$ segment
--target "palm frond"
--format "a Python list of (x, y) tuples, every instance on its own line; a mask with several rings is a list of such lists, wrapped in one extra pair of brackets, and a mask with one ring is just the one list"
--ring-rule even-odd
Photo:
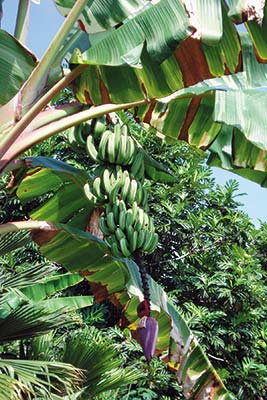
[(57, 271), (57, 267), (50, 263), (48, 264), (40, 264), (32, 266), (18, 273), (13, 273), (9, 271), (4, 270), (0, 271), (0, 285), (4, 288), (18, 288), (27, 287), (32, 285), (37, 282), (39, 282), (45, 278), (46, 278)]
[(116, 389), (126, 385), (132, 384), (144, 376), (144, 371), (140, 371), (133, 367), (124, 367), (124, 361), (120, 356), (119, 351), (115, 349), (113, 341), (94, 327), (88, 329), (84, 329), (78, 333), (74, 332), (67, 340), (65, 345), (65, 349), (62, 360), (86, 371), (85, 373), (86, 379), (85, 383), (86, 389), (83, 399), (87, 399), (89, 394), (93, 396), (106, 391)]
[[(0, 400), (19, 400), (23, 398), (28, 399), (34, 398), (51, 399), (60, 399), (66, 394), (70, 395), (75, 392), (82, 380), (82, 372), (78, 369), (69, 364), (65, 364), (58, 362), (37, 361), (10, 359), (2, 359), (0, 362)], [(4, 390), (3, 384), (8, 383), (12, 385), (10, 392)]]
[(0, 236), (0, 256), (2, 256), (7, 253), (11, 251), (19, 248), (22, 247), (31, 242), (31, 237), (29, 232), (24, 231), (12, 232)]
[[(12, 310), (11, 298), (7, 297), (15, 292), (8, 292), (6, 296), (2, 296), (0, 308), (0, 342), (4, 342), (17, 339), (25, 338), (42, 334), (52, 329), (71, 325), (78, 321), (78, 316), (69, 315), (64, 312), (63, 311), (62, 307), (55, 310), (47, 308), (45, 302), (36, 303), (36, 304), (27, 303), (23, 297), (21, 302), (16, 298), (13, 303), (14, 307)], [(5, 299), (7, 300), (5, 306), (3, 304), (5, 303)]]
[(0, 400), (17, 400), (21, 399), (21, 394), (27, 392), (27, 387), (23, 384), (11, 376), (7, 375), (3, 373), (0, 373)]

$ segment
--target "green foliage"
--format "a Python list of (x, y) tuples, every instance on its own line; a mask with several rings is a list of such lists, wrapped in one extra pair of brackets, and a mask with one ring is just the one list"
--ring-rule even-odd
[(228, 388), (240, 399), (254, 400), (266, 394), (266, 364), (267, 360), (266, 343), (266, 284), (267, 280), (266, 269), (266, 224), (262, 224), (261, 228), (257, 231), (250, 220), (239, 208), (238, 183), (231, 180), (224, 187), (216, 186), (202, 154), (190, 149), (184, 144), (169, 146), (148, 135), (142, 135), (142, 144), (148, 152), (153, 152), (157, 159), (170, 167), (177, 178), (177, 183), (170, 186), (159, 184), (150, 184), (151, 202), (156, 228), (160, 238), (160, 246), (151, 256), (146, 257), (147, 269), (152, 276), (164, 286), (204, 348), (216, 368), (221, 374)]

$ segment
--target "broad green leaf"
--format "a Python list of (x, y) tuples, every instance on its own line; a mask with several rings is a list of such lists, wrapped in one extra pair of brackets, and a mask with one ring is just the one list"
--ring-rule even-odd
[(78, 274), (72, 274), (68, 273), (66, 274), (60, 274), (55, 276), (51, 276), (44, 279), (40, 282), (34, 285), (28, 286), (24, 288), (21, 288), (21, 292), (30, 299), (34, 301), (38, 301), (42, 300), (51, 295), (57, 292), (65, 289), (77, 284), (84, 279)]
[(11, 35), (0, 29), (0, 105), (7, 103), (20, 89), (22, 85), (30, 75), (36, 64), (36, 57)]
[[(136, 115), (159, 130), (164, 132), (167, 137), (182, 139), (187, 141), (191, 144), (216, 153), (210, 157), (212, 164), (233, 170), (243, 176), (265, 185), (267, 139), (266, 134), (267, 123), (265, 110), (266, 106), (266, 89), (267, 85), (266, 74), (267, 70), (265, 65), (258, 63), (254, 55), (253, 49), (247, 35), (242, 35), (244, 72), (219, 78), (209, 79), (190, 87), (179, 90), (171, 96), (161, 99), (163, 105), (150, 106), (150, 110), (146, 110), (146, 115), (141, 109), (142, 115)], [(178, 122), (173, 115), (180, 115)], [(220, 162), (217, 157), (222, 157)]]
[(93, 210), (93, 206), (88, 201), (84, 193), (83, 187), (85, 183), (91, 179), (87, 173), (63, 162), (43, 157), (31, 157), (31, 167), (34, 169), (30, 169), (23, 180), (19, 185), (17, 193), (23, 204), (27, 202), (35, 199), (39, 196), (44, 196), (45, 200), (42, 205), (31, 211), (30, 215), (32, 219), (38, 219), (41, 215), (51, 221), (59, 221), (73, 223), (78, 227), (85, 228), (89, 220), (89, 218)]
[(65, 312), (69, 312), (78, 310), (87, 307), (91, 306), (93, 304), (94, 300), (93, 296), (69, 296), (67, 297), (63, 297), (53, 298), (46, 300), (41, 303), (45, 308), (51, 312), (53, 312), (65, 310)]
[[(150, 0), (129, 0), (126, 2), (122, 0), (110, 1), (99, 0), (91, 1), (88, 0), (88, 5), (84, 9), (79, 19), (82, 27), (84, 29), (89, 33), (95, 33), (109, 29), (125, 20), (144, 8), (152, 4)], [(75, 3), (75, 0), (53, 0), (58, 10), (63, 16), (67, 16), (71, 9)]]
[[(216, 48), (201, 43), (198, 39), (191, 36), (190, 23), (183, 7), (179, 2), (164, 0), (139, 14), (117, 29), (99, 41), (83, 54), (77, 53), (72, 58), (73, 63), (86, 63), (91, 66), (77, 80), (75, 86), (75, 92), (79, 100), (85, 103), (90, 102), (97, 104), (108, 101), (121, 103), (130, 100), (135, 101), (145, 98), (155, 99), (154, 98), (166, 96), (181, 88), (186, 87), (208, 78), (226, 73), (232, 73), (240, 68), (240, 46), (237, 33), (227, 16), (225, 7), (216, 2), (216, 6), (220, 8), (219, 14), (223, 15), (222, 22), (224, 29), (222, 38)], [(140, 57), (135, 57), (137, 66), (142, 68), (132, 69), (127, 66), (125, 55), (139, 48)], [(146, 41), (146, 46), (143, 50), (140, 46)], [(133, 66), (133, 63), (127, 64)]]
[[(259, 184), (263, 187), (267, 187), (267, 175), (266, 152), (251, 144), (238, 129), (231, 129), (231, 127), (223, 127), (223, 128), (210, 148), (211, 153), (207, 163), (211, 166), (217, 166), (229, 170), (234, 173)], [(236, 148), (238, 149), (236, 157), (232, 159), (232, 151)]]
[(246, 2), (238, 0), (229, 0), (230, 7), (228, 15), (237, 23), (245, 22), (245, 25), (255, 48), (255, 52), (257, 59), (261, 62), (266, 63), (267, 59), (267, 17), (267, 7), (266, 2), (262, 1), (252, 2)]

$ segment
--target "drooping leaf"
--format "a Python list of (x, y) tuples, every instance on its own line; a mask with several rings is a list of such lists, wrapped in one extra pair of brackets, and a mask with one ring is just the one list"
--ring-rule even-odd
[(74, 311), (91, 306), (92, 305), (94, 301), (93, 296), (70, 296), (66, 297), (61, 297), (53, 298), (43, 301), (42, 304), (47, 310), (55, 312), (59, 310), (65, 310), (65, 312), (69, 312)]
[[(227, 17), (225, 7), (222, 8), (224, 31), (221, 41), (215, 48), (201, 43), (198, 39), (192, 38), (189, 30), (189, 22), (182, 5), (177, 2), (162, 1), (148, 9), (108, 35), (94, 45), (82, 55), (76, 53), (72, 59), (73, 63), (86, 63), (91, 66), (75, 81), (75, 93), (80, 102), (98, 104), (107, 102), (122, 103), (129, 100), (136, 101), (147, 98), (152, 99), (166, 96), (182, 88), (187, 87), (205, 79), (231, 72), (233, 73), (240, 69), (240, 46), (237, 33), (231, 22)], [(127, 67), (124, 54), (139, 46), (145, 38), (148, 43), (145, 49), (140, 49), (140, 60), (138, 64), (141, 69)], [(150, 34), (144, 32), (148, 37), (143, 37), (143, 26), (148, 25), (150, 29)], [(142, 33), (139, 38), (131, 32), (139, 29)], [(172, 7), (177, 7), (176, 14)], [(162, 26), (162, 31), (159, 31), (158, 26)], [(149, 48), (149, 40), (153, 41)], [(163, 17), (165, 22), (160, 22)], [(222, 7), (218, 3), (216, 7)]]
[[(126, 2), (121, 0), (113, 1), (96, 0), (95, 2), (88, 1), (88, 5), (84, 9), (79, 19), (82, 29), (85, 29), (89, 33), (95, 33), (109, 29), (120, 23), (125, 19), (130, 17), (147, 6), (151, 5), (149, 0), (129, 0)], [(75, 3), (75, 0), (53, 0), (58, 10), (63, 16), (67, 16), (71, 9)]]
[(230, 6), (228, 15), (236, 22), (239, 23), (245, 22), (245, 25), (255, 48), (255, 53), (258, 60), (262, 62), (266, 63), (267, 59), (267, 42), (266, 38), (267, 28), (267, 7), (266, 2), (262, 1), (258, 2), (244, 2), (237, 0), (229, 0)]
[(47, 277), (37, 284), (24, 287), (21, 288), (21, 292), (30, 299), (36, 301), (40, 301), (57, 292), (65, 289), (77, 284), (84, 279), (78, 274), (72, 274), (68, 273), (66, 274), (61, 274), (53, 276)]

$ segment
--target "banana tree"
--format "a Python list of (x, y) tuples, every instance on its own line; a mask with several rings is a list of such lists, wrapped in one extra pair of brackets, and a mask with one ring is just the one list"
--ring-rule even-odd
[[(260, 3), (247, 2), (243, 8), (239, 1), (230, 1), (230, 9), (225, 1), (211, 1), (183, 2), (173, 0), (116, 2), (116, 7), (111, 3), (58, 0), (54, 4), (67, 18), (40, 62), (23, 44), (30, 1), (20, 1), (15, 37), (1, 30), (0, 55), (1, 62), (0, 75), (3, 84), (0, 101), (2, 106), (0, 110), (1, 132), (0, 163), (1, 171), (20, 169), (15, 175), (18, 196), (25, 200), (44, 194), (47, 183), (51, 183), (54, 201), (50, 200), (49, 206), (44, 205), (31, 216), (32, 220), (2, 225), (0, 232), (5, 233), (16, 230), (33, 230), (35, 239), (46, 256), (61, 263), (71, 271), (78, 271), (90, 281), (98, 300), (109, 297), (124, 310), (125, 320), (135, 332), (137, 322), (136, 309), (138, 302), (143, 300), (143, 286), (138, 267), (134, 262), (123, 258), (114, 258), (106, 244), (85, 230), (94, 208), (86, 199), (82, 189), (91, 179), (81, 171), (74, 171), (44, 159), (16, 160), (18, 156), (35, 144), (84, 121), (121, 110), (128, 109), (138, 121), (148, 123), (168, 138), (186, 140), (191, 144), (211, 151), (210, 162), (232, 170), (264, 185), (266, 174), (266, 143), (264, 134), (266, 122), (264, 115), (266, 68), (261, 62), (266, 62), (266, 6)], [(159, 324), (158, 352), (166, 353), (164, 358), (176, 372), (187, 398), (231, 398), (183, 320), (167, 300), (164, 291), (150, 278), (148, 284), (151, 294), (151, 311)], [(50, 107), (51, 99), (71, 83), (77, 101)], [(60, 190), (59, 181), (63, 186), (68, 181), (68, 197), (72, 201), (79, 192), (79, 200), (63, 210), (65, 190)], [(241, 39), (235, 24), (244, 21), (248, 31)], [(68, 68), (60, 68), (63, 57), (68, 61)], [(242, 101), (242, 107), (237, 107), (238, 101)], [(59, 251), (63, 245), (67, 252)]]

